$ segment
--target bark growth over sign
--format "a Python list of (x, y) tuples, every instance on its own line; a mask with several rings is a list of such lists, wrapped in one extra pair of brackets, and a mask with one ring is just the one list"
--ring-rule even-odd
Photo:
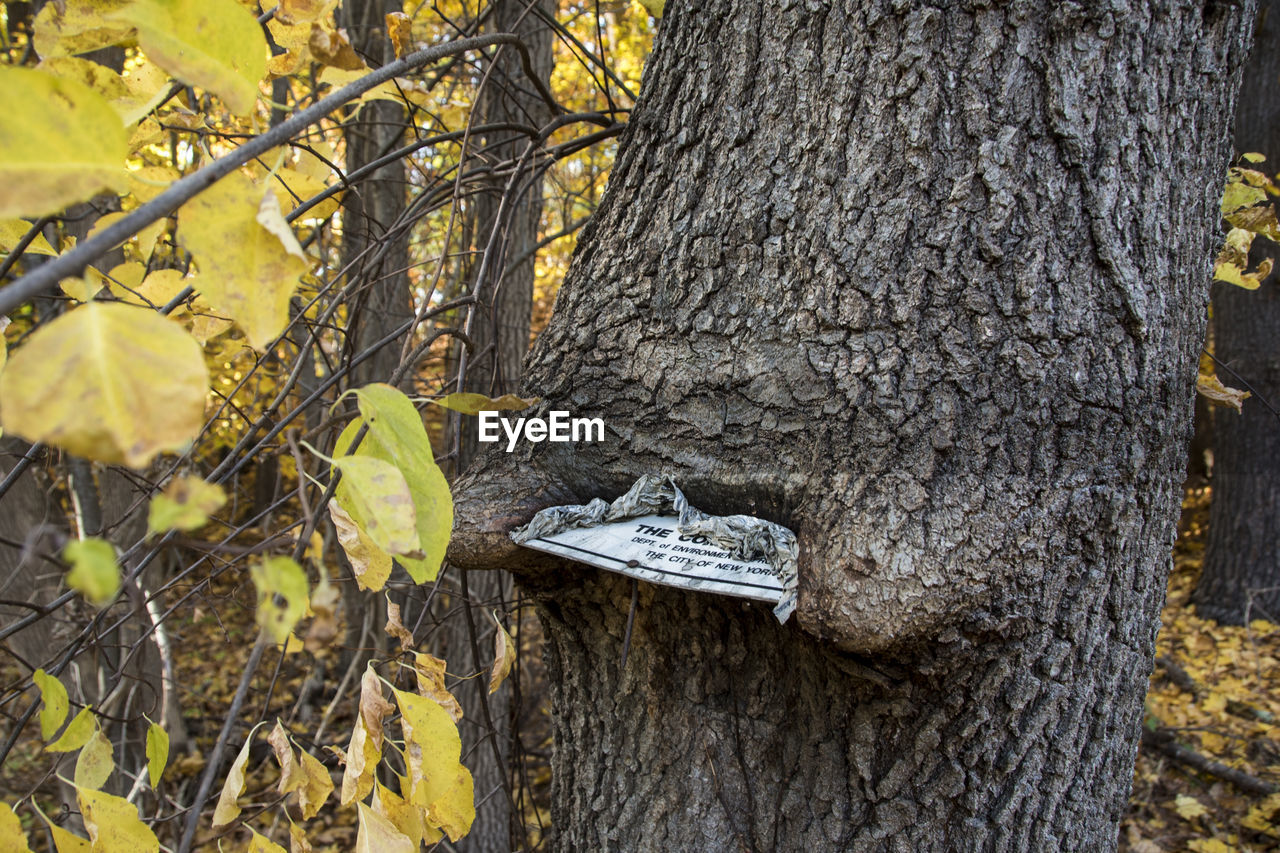
[[(1252, 5), (1022, 2), (984, 8), (850, 3), (831, 7), (714, 0), (670, 7), (603, 204), (583, 238), (551, 323), (528, 361), (523, 392), (576, 415), (604, 417), (611, 442), (534, 445), (485, 455), (459, 485), (453, 560), (472, 568), (514, 567), (544, 605), (557, 693), (556, 826), (564, 849), (665, 846), (669, 849), (1101, 849), (1113, 843), (1130, 778), (1176, 516), (1221, 170)], [(630, 585), (518, 551), (505, 535), (543, 506), (615, 497), (641, 473), (670, 473), (705, 512), (754, 514), (794, 529), (801, 545), (799, 627), (770, 625), (766, 608), (644, 587), (627, 672), (618, 670)]]

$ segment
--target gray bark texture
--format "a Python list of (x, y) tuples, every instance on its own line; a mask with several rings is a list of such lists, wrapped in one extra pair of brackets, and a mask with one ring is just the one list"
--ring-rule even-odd
[[(555, 725), (553, 816), (557, 850), (1101, 850), (1113, 847), (1131, 776), (1179, 505), (1221, 177), (1253, 5), (1178, 2), (792, 3), (787, 0), (671, 0), (604, 201), (584, 234), (552, 319), (527, 360), (524, 392), (545, 398), (540, 407), (605, 418), (604, 443), (528, 443), (484, 455), (455, 488), (457, 519), (450, 559), (468, 568), (508, 568), (540, 603), (548, 638)], [(613, 497), (648, 472), (672, 474), (695, 506), (710, 514), (752, 513), (791, 528), (799, 539), (800, 605), (790, 624), (778, 626), (766, 606), (641, 584), (626, 671), (619, 670), (631, 582), (514, 547), (506, 533), (544, 506)]]
[[(1216, 406), (1213, 415), (1213, 495), (1203, 572), (1194, 595), (1199, 614), (1224, 622), (1238, 625), (1251, 618), (1280, 619), (1280, 420), (1265, 404), (1280, 408), (1280, 357), (1275, 346), (1280, 335), (1280, 294), (1274, 281), (1268, 281), (1253, 293), (1222, 282), (1213, 286), (1214, 345), (1216, 358), (1248, 384), (1256, 396), (1245, 402), (1242, 413)], [(1248, 62), (1235, 118), (1235, 148), (1238, 153), (1257, 151), (1269, 156), (1263, 167), (1271, 171), (1280, 155), (1280, 101), (1275, 96), (1275, 82), (1280, 76), (1280, 3), (1265, 1), (1258, 6), (1255, 45)], [(1253, 263), (1278, 255), (1275, 244), (1259, 237), (1250, 256)], [(1219, 373), (1228, 386), (1241, 384), (1224, 369)]]
[[(408, 231), (402, 219), (408, 199), (405, 163), (398, 161), (385, 165), (343, 195), (343, 264), (349, 279), (361, 282), (349, 323), (348, 347), (354, 355), (413, 317), (408, 278)], [(346, 169), (351, 172), (402, 145), (408, 124), (402, 105), (381, 99), (364, 105), (345, 129)], [(346, 28), (354, 50), (373, 68), (394, 60), (394, 49), (386, 30), (385, 14), (401, 11), (401, 0), (345, 0), (339, 10), (339, 24)], [(391, 343), (355, 369), (353, 385), (387, 381), (399, 363), (400, 347)], [(388, 239), (387, 233), (393, 230), (399, 232)]]
[[(527, 168), (518, 174), (497, 168), (474, 195), (475, 215), (471, 286), (477, 297), (471, 328), (470, 358), (461, 390), (498, 396), (518, 389), (522, 363), (529, 346), (534, 282), (534, 249), (538, 241), (542, 200), (542, 179)], [(459, 731), (477, 794), (477, 814), (470, 833), (455, 845), (463, 853), (513, 850), (510, 770), (512, 750), (511, 688), (488, 695), (488, 678), (480, 677), (461, 682), (454, 688), (465, 714)], [(468, 579), (469, 600), (461, 604), (475, 609), (473, 623), (486, 629), (478, 646), (482, 659), (475, 659), (466, 621), (456, 612), (444, 624), (446, 658), (461, 671), (485, 673), (492, 664), (493, 611), (505, 616), (514, 591), (510, 575), (503, 571), (472, 573)], [(524, 74), (517, 51), (505, 47), (497, 52), (478, 104), (481, 124), (516, 123), (539, 128), (551, 118), (548, 108)], [(547, 84), (552, 68), (552, 32), (521, 0), (498, 0), (492, 5), (489, 32), (517, 32), (525, 42), (534, 72)], [(479, 140), (479, 166), (519, 162), (529, 144), (529, 137), (507, 130)], [(458, 471), (470, 464), (478, 447), (474, 418), (454, 418), (460, 429)], [(536, 0), (545, 12), (554, 17), (555, 4), (549, 0)]]

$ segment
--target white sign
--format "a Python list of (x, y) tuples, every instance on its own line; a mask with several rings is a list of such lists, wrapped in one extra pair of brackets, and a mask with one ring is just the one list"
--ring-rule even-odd
[(570, 529), (524, 542), (525, 546), (597, 567), (659, 584), (741, 597), (777, 604), (783, 595), (783, 586), (772, 566), (762, 561), (747, 562), (736, 560), (702, 536), (680, 534), (675, 516), (649, 515), (603, 525)]

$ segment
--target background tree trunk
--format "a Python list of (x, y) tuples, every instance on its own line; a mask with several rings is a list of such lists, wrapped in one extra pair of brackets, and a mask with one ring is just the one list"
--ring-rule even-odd
[[(813, 6), (774, 0), (671, 2), (604, 200), (584, 235), (552, 320), (527, 362), (525, 389), (552, 407), (605, 418), (609, 439), (597, 444), (523, 444), (515, 453), (488, 452), (459, 484), (452, 559), (469, 568), (510, 567), (543, 605), (556, 719), (554, 821), (560, 850), (1105, 850), (1113, 845), (1130, 782), (1180, 498), (1220, 179), (1253, 4), (1020, 2), (977, 8), (855, 2)], [(505, 534), (541, 506), (620, 494), (641, 472), (671, 472), (696, 506), (713, 513), (748, 512), (792, 527), (801, 547), (798, 619), (778, 627), (764, 606), (643, 585), (627, 671), (618, 668), (631, 583), (514, 548)]]
[[(1194, 597), (1199, 614), (1233, 625), (1255, 618), (1280, 620), (1280, 420), (1266, 404), (1280, 408), (1280, 294), (1274, 281), (1268, 281), (1253, 293), (1222, 282), (1213, 285), (1213, 316), (1215, 356), (1248, 383), (1256, 397), (1245, 402), (1242, 413), (1213, 406), (1214, 475), (1209, 530), (1203, 569)], [(1266, 153), (1270, 172), (1280, 155), (1280, 101), (1275, 96), (1274, 82), (1280, 77), (1280, 4), (1266, 0), (1258, 5), (1255, 47), (1250, 57), (1235, 119), (1236, 151)], [(1277, 256), (1275, 243), (1258, 238), (1250, 261)], [(1225, 384), (1240, 386), (1227, 371), (1220, 372)]]
[[(408, 231), (401, 219), (405, 212), (408, 187), (404, 162), (397, 160), (383, 166), (343, 196), (343, 264), (349, 279), (361, 283), (349, 322), (348, 347), (356, 354), (413, 317), (408, 275)], [(378, 99), (365, 105), (345, 130), (347, 172), (354, 171), (402, 145), (408, 127), (404, 108), (398, 103)], [(396, 58), (385, 26), (385, 14), (401, 11), (401, 0), (345, 0), (340, 8), (339, 25), (345, 27), (354, 49), (372, 67), (378, 67)], [(388, 380), (400, 361), (400, 345), (392, 343), (354, 369), (353, 386)]]
[[(484, 182), (474, 200), (475, 217), (471, 288), (477, 297), (470, 336), (472, 344), (464, 384), (458, 389), (497, 396), (518, 390), (522, 363), (529, 346), (535, 267), (534, 251), (538, 242), (542, 200), (542, 176), (530, 168), (514, 175), (509, 165), (519, 161), (530, 143), (529, 137), (505, 130), (480, 139), (481, 159), (490, 165), (509, 164)], [(459, 850), (482, 852), (512, 850), (510, 782), (512, 739), (510, 688), (488, 695), (486, 677), (459, 682), (455, 690), (465, 712), (460, 731), (477, 793), (477, 817), (470, 833), (457, 844)], [(506, 614), (514, 593), (511, 578), (506, 571), (472, 573), (468, 579), (469, 606), (474, 609), (474, 624), (486, 629), (478, 645), (482, 658), (475, 659), (466, 621), (455, 612), (443, 623), (447, 660), (461, 671), (484, 672), (492, 663), (492, 612)], [(552, 116), (523, 72), (517, 51), (507, 48), (499, 52), (478, 105), (481, 124), (515, 123), (541, 128)], [(499, 0), (492, 7), (489, 31), (520, 33), (528, 47), (533, 72), (548, 84), (552, 68), (552, 32), (521, 0)], [(452, 418), (458, 432), (458, 470), (466, 470), (478, 448), (474, 418)], [(543, 11), (554, 17), (557, 8), (552, 0), (537, 0)], [(491, 251), (487, 265), (481, 263), (485, 250)]]

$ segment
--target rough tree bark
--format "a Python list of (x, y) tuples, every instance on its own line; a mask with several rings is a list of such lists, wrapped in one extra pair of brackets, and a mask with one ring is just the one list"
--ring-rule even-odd
[[(494, 172), (473, 198), (475, 207), (472, 288), (477, 297), (471, 329), (470, 357), (462, 390), (498, 396), (518, 389), (522, 363), (529, 346), (535, 265), (533, 253), (539, 238), (543, 182), (528, 168), (515, 176), (510, 168)], [(487, 679), (476, 678), (460, 683), (455, 690), (465, 713), (460, 731), (477, 792), (477, 816), (470, 833), (457, 844), (459, 850), (480, 852), (512, 850), (509, 787), (511, 720), (510, 689), (487, 695)], [(515, 123), (541, 128), (551, 117), (547, 106), (525, 76), (517, 52), (506, 47), (497, 53), (478, 105), (481, 124)], [(446, 658), (462, 671), (483, 672), (491, 663), (492, 611), (503, 613), (514, 592), (510, 575), (503, 571), (472, 573), (467, 582), (475, 624), (489, 628), (479, 647), (483, 659), (475, 660), (466, 622), (455, 613), (444, 624)], [(552, 68), (552, 32), (523, 0), (497, 0), (492, 7), (488, 30), (519, 33), (527, 46), (533, 72), (548, 84)], [(527, 136), (503, 130), (478, 141), (484, 164), (518, 163), (530, 142)], [(459, 432), (458, 471), (469, 466), (478, 448), (474, 418), (454, 418)], [(546, 14), (555, 16), (553, 0), (536, 0)], [(480, 261), (487, 249), (490, 255), (487, 265)]]
[[(1129, 787), (1177, 516), (1220, 181), (1253, 4), (1119, 1), (1104, 5), (1023, 0), (1002, 4), (681, 0), (671, 2), (604, 200), (583, 238), (552, 320), (527, 361), (524, 392), (609, 425), (604, 443), (538, 443), (486, 454), (459, 484), (452, 560), (470, 568), (508, 567), (540, 602), (549, 642), (556, 738), (553, 822), (561, 850), (1101, 850), (1112, 846)], [(748, 512), (792, 527), (801, 546), (799, 611), (779, 627), (765, 606), (643, 585), (626, 671), (618, 668), (631, 582), (513, 548), (505, 534), (542, 506), (619, 495), (641, 472), (672, 472), (694, 505), (711, 513)]]
[[(1251, 618), (1280, 619), (1280, 423), (1268, 407), (1255, 398), (1246, 402), (1241, 414), (1217, 406), (1213, 414), (1214, 470), (1209, 532), (1202, 575), (1194, 595), (1199, 614), (1237, 625)], [(1213, 285), (1214, 354), (1272, 406), (1280, 406), (1280, 357), (1276, 351), (1280, 333), (1280, 294), (1270, 280), (1254, 293), (1223, 283)], [(1265, 1), (1259, 4), (1254, 49), (1250, 57), (1235, 118), (1236, 152), (1264, 152), (1273, 161), (1280, 156), (1280, 108), (1272, 83), (1280, 74), (1280, 3)], [(1277, 254), (1273, 243), (1259, 238), (1251, 258), (1255, 263)], [(1227, 384), (1233, 384), (1230, 374), (1222, 373)]]
[[(404, 162), (396, 161), (383, 166), (343, 196), (343, 263), (349, 279), (362, 283), (349, 320), (348, 348), (356, 354), (413, 317), (408, 278), (408, 229), (388, 238), (388, 232), (401, 225), (407, 202), (407, 180)], [(354, 120), (345, 127), (346, 167), (349, 173), (402, 145), (408, 123), (403, 106), (397, 103), (379, 99), (363, 106)], [(394, 47), (386, 32), (385, 15), (401, 11), (401, 0), (345, 0), (340, 8), (339, 21), (349, 35), (353, 48), (373, 68), (394, 60)], [(399, 363), (400, 347), (392, 343), (354, 370), (353, 385), (387, 381)]]

